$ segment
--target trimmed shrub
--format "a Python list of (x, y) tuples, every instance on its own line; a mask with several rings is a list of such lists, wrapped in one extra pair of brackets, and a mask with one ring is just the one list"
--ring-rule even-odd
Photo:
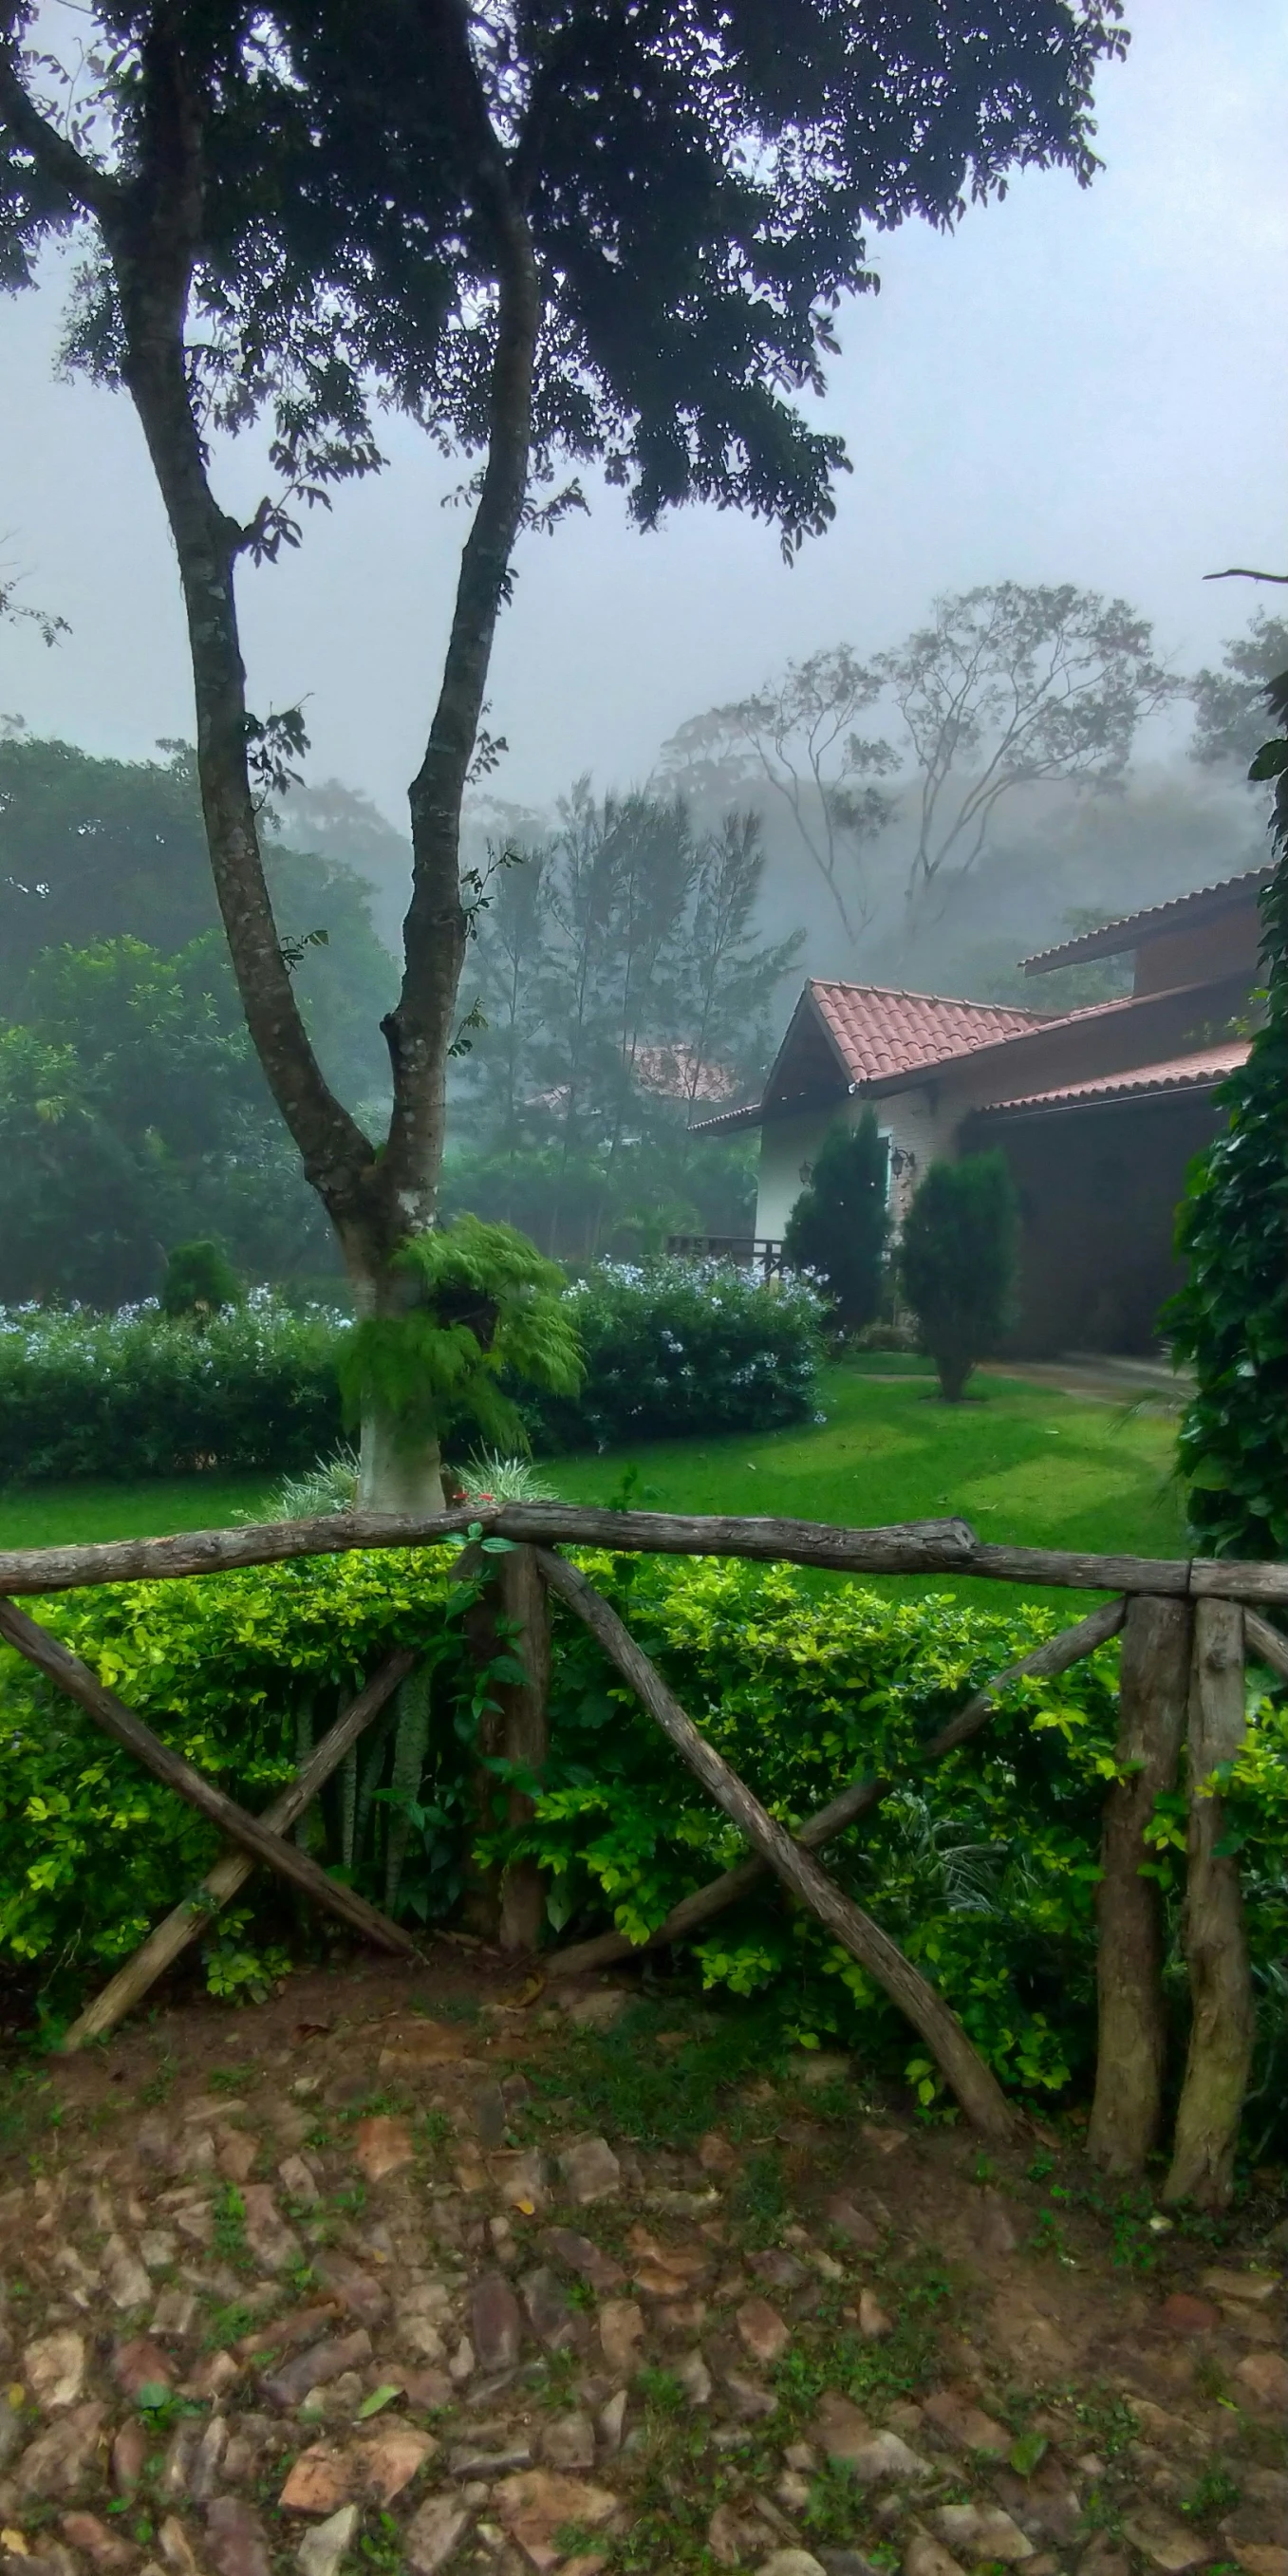
[[(445, 1775), (419, 1871), (405, 1874), (406, 1911), (441, 1878), (433, 1906), (451, 1906), (459, 1887), (464, 1752), (451, 1721), (460, 1694), (470, 1703), (457, 1620), (448, 1615), (450, 1555), (366, 1553), (238, 1572), (209, 1580), (108, 1587), (41, 1604), (41, 1617), (166, 1740), (252, 1811), (264, 1807), (359, 1686), (399, 1644), (419, 1651), (442, 1685), (448, 1723), (439, 1732)], [(38, 1962), (52, 2005), (64, 2008), (79, 1988), (93, 1989), (213, 1864), (220, 1838), (203, 1819), (159, 1785), (10, 1649), (0, 1654), (0, 1705), (6, 1741), (0, 1777), (0, 1953)], [(319, 1856), (341, 1863), (362, 1809), (363, 1885), (382, 1903), (392, 1809), (374, 1795), (387, 1781), (397, 1729), (396, 1703), (362, 1740), (350, 1797), (338, 1775), (312, 1814), (311, 1841)], [(290, 1900), (256, 1880), (243, 1907), (213, 1921), (203, 1948), (214, 1992), (255, 1984), (269, 1943), (293, 1928)]]
[(199, 1239), (175, 1246), (168, 1255), (159, 1301), (161, 1312), (172, 1320), (189, 1319), (202, 1324), (216, 1314), (243, 1302), (244, 1289), (221, 1244), (212, 1239)]
[(822, 1359), (819, 1300), (805, 1282), (765, 1282), (727, 1265), (671, 1258), (644, 1265), (602, 1264), (568, 1291), (586, 1370), (584, 1389), (573, 1399), (542, 1395), (524, 1403), (534, 1445), (537, 1449), (614, 1448), (635, 1441), (729, 1431), (762, 1431), (808, 1418), (816, 1403), (816, 1371)]
[(796, 1269), (814, 1273), (824, 1288), (837, 1329), (848, 1336), (872, 1325), (880, 1309), (890, 1219), (888, 1205), (888, 1145), (878, 1132), (875, 1114), (869, 1105), (855, 1126), (839, 1120), (829, 1129), (812, 1168), (808, 1184), (792, 1208), (784, 1234), (784, 1258)]
[(345, 1317), (320, 1305), (296, 1313), (269, 1291), (252, 1291), (243, 1305), (211, 1318), (203, 1331), (162, 1317), (150, 1303), (103, 1318), (81, 1310), (12, 1309), (0, 1312), (0, 1478), (25, 1481), (86, 1476), (126, 1479), (215, 1468), (228, 1472), (305, 1470), (338, 1444), (343, 1422), (334, 1364)]
[[(308, 1472), (337, 1448), (343, 1428), (336, 1370), (349, 1319), (320, 1304), (298, 1311), (261, 1288), (239, 1308), (212, 1317), (200, 1333), (143, 1305), (104, 1319), (81, 1310), (0, 1309), (0, 1479), (31, 1481), (82, 1476), (129, 1478), (202, 1469), (283, 1475)], [(730, 1268), (670, 1261), (643, 1268), (602, 1267), (567, 1291), (566, 1303), (587, 1367), (581, 1391), (562, 1396), (509, 1386), (534, 1447), (547, 1452), (725, 1430), (759, 1431), (803, 1419), (813, 1410), (819, 1349), (817, 1299), (802, 1282), (767, 1285)], [(479, 1434), (461, 1426), (459, 1448), (472, 1447)]]
[[(263, 1805), (356, 1685), (399, 1642), (424, 1658), (416, 1685), (364, 1741), (349, 1781), (333, 1781), (311, 1826), (313, 1854), (383, 1902), (405, 1917), (448, 1919), (460, 1893), (475, 1754), (476, 1685), (461, 1643), (462, 1593), (446, 1551), (375, 1553), (66, 1596), (43, 1606), (47, 1622), (164, 1736), (251, 1807)], [(1088, 2076), (1095, 2034), (1094, 1902), (1103, 1801), (1116, 1738), (1116, 1644), (1062, 1677), (1013, 1684), (983, 1736), (901, 1787), (827, 1852), (827, 1867), (932, 1976), (1002, 2080), (1019, 2092), (1057, 2091)], [(909, 1771), (921, 1745), (982, 1681), (1053, 1631), (1061, 1615), (1044, 1607), (990, 1610), (943, 1597), (893, 1599), (845, 1582), (816, 1597), (807, 1578), (786, 1569), (595, 1557), (584, 1561), (710, 1737), (780, 1820), (797, 1821), (861, 1771)], [(69, 2011), (210, 1866), (218, 1838), (13, 1653), (0, 1654), (6, 1761), (0, 1776), (0, 1956), (34, 1963), (52, 2013)], [(610, 1921), (639, 1938), (682, 1896), (744, 1855), (740, 1837), (704, 1794), (576, 1620), (556, 1603), (551, 1758), (531, 1825), (505, 1822), (506, 1782), (497, 1776), (498, 1821), (479, 1859), (532, 1852), (551, 1873), (550, 1923), (578, 1934)], [(768, 1996), (786, 2042), (835, 2035), (934, 2098), (935, 2083), (905, 2026), (847, 1954), (770, 1884), (695, 1935), (691, 1958), (708, 1988)], [(1281, 1694), (1253, 1695), (1249, 1736), (1230, 1789), (1262, 2019), (1259, 2129), (1280, 2116), (1267, 2074), (1288, 2043), (1281, 1974), (1288, 1811), (1288, 1727)], [(213, 1921), (202, 1946), (214, 1992), (257, 1991), (302, 1941), (292, 1901), (258, 1874), (233, 1920)], [(1168, 1973), (1180, 2032), (1184, 2011), (1172, 1802), (1163, 1802), (1155, 1854), (1171, 1920)], [(312, 1915), (307, 1942), (335, 1937)]]
[(1012, 1319), (1018, 1248), (1018, 1203), (1009, 1171), (1001, 1152), (968, 1156), (955, 1163), (933, 1161), (917, 1190), (906, 1217), (899, 1252), (900, 1276), (924, 1345), (933, 1359), (945, 1401), (960, 1402), (972, 1369), (1001, 1339)]

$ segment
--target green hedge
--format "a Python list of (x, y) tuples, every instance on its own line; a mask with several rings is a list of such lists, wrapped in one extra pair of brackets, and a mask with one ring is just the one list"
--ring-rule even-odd
[(532, 1435), (537, 1449), (614, 1448), (634, 1440), (735, 1431), (763, 1431), (808, 1418), (816, 1403), (816, 1373), (821, 1360), (820, 1302), (807, 1284), (793, 1280), (766, 1284), (730, 1266), (672, 1259), (637, 1265), (603, 1264), (569, 1290), (588, 1375), (582, 1391), (574, 1400), (544, 1395), (531, 1406)]
[(299, 1314), (266, 1292), (256, 1291), (243, 1306), (213, 1318), (204, 1331), (163, 1318), (152, 1304), (101, 1317), (83, 1310), (10, 1309), (0, 1313), (0, 1479), (22, 1481), (89, 1476), (126, 1479), (215, 1468), (228, 1472), (306, 1468), (336, 1444), (341, 1427), (334, 1354), (346, 1319), (319, 1305)]
[[(101, 1318), (82, 1310), (0, 1309), (0, 1480), (143, 1476), (217, 1467), (224, 1472), (297, 1472), (334, 1448), (343, 1428), (334, 1365), (348, 1319), (323, 1305), (297, 1312), (260, 1289), (242, 1307), (214, 1318), (203, 1331), (164, 1319), (152, 1305)], [(813, 1407), (819, 1353), (816, 1299), (801, 1285), (767, 1286), (731, 1269), (670, 1262), (636, 1270), (605, 1265), (568, 1290), (587, 1364), (587, 1382), (577, 1398), (527, 1397), (524, 1411), (537, 1450), (607, 1447), (668, 1434), (758, 1431), (805, 1418)]]
[[(331, 1867), (349, 1860), (364, 1892), (412, 1920), (448, 1917), (460, 1896), (477, 1684), (461, 1653), (447, 1553), (360, 1556), (63, 1598), (42, 1614), (157, 1729), (250, 1805), (261, 1806), (354, 1684), (399, 1641), (425, 1656), (428, 1686), (403, 1695), (387, 1737), (362, 1753), (357, 1830), (347, 1842), (344, 1785), (337, 1778), (314, 1825), (314, 1850)], [(1056, 1680), (1017, 1685), (985, 1734), (887, 1801), (830, 1853), (828, 1866), (936, 1981), (1004, 2082), (1022, 2093), (1085, 2086), (1094, 2053), (1094, 1899), (1103, 1799), (1116, 1728), (1116, 1646)], [(821, 1804), (858, 1770), (902, 1766), (976, 1686), (1057, 1624), (1047, 1608), (992, 1612), (945, 1599), (892, 1599), (843, 1583), (816, 1597), (799, 1574), (725, 1566), (586, 1560), (701, 1724), (777, 1815), (790, 1820)], [(52, 2014), (65, 2014), (198, 1878), (216, 1848), (209, 1829), (154, 1784), (12, 1654), (0, 1656), (0, 1715), (9, 1744), (0, 1780), (0, 1961), (29, 1962)], [(557, 1609), (552, 1755), (533, 1827), (520, 1837), (498, 1824), (482, 1856), (532, 1849), (552, 1873), (551, 1926), (569, 1937), (613, 1921), (635, 1934), (657, 1923), (679, 1897), (743, 1854), (741, 1843), (610, 1671), (584, 1629)], [(695, 1937), (694, 1965), (709, 1986), (771, 1995), (786, 2039), (838, 2037), (880, 2065), (908, 2069), (910, 2035), (854, 1963), (770, 1888)], [(1261, 1697), (1233, 1793), (1263, 2027), (1256, 2123), (1268, 2133), (1288, 2042), (1281, 1964), (1288, 1932), (1288, 1724), (1280, 1698)], [(263, 1982), (277, 1946), (321, 1939), (316, 1920), (302, 1933), (290, 1899), (254, 1880), (240, 1921), (211, 1928), (205, 1962), (216, 1992)], [(1183, 1818), (1175, 1801), (1160, 1812), (1158, 1862), (1173, 1917)], [(1168, 1973), (1181, 2045), (1186, 1987), (1173, 1920)]]

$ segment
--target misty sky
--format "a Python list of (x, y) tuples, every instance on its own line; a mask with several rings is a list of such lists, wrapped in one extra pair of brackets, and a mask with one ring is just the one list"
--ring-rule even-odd
[[(603, 786), (646, 776), (662, 738), (687, 716), (756, 684), (786, 657), (843, 638), (866, 650), (895, 640), (923, 616), (935, 592), (999, 578), (1074, 580), (1123, 593), (1156, 619), (1159, 643), (1181, 670), (1211, 656), (1258, 600), (1246, 583), (1203, 587), (1201, 575), (1233, 561), (1285, 568), (1285, 197), (1282, 144), (1288, 93), (1288, 16), (1280, 0), (1129, 0), (1130, 58), (1101, 76), (1099, 146), (1108, 168), (1086, 194), (1065, 174), (1020, 178), (1004, 205), (970, 213), (952, 240), (914, 226), (871, 246), (883, 291), (848, 308), (824, 417), (845, 434), (853, 462), (832, 532), (785, 570), (772, 530), (707, 511), (678, 514), (658, 535), (637, 536), (610, 492), (550, 540), (526, 539), (496, 656), (489, 722), (512, 746), (493, 788), (515, 802), (545, 803), (584, 768)], [(159, 736), (192, 732), (191, 699), (173, 561), (134, 418), (125, 399), (52, 381), (53, 304), (34, 295), (0, 304), (0, 559), (27, 576), (23, 595), (68, 617), (73, 635), (49, 654), (24, 629), (0, 628), (0, 708), (97, 751), (145, 757)], [(454, 480), (414, 432), (390, 425), (388, 473), (307, 524), (303, 554), (241, 580), (251, 702), (259, 712), (307, 695), (312, 777), (339, 774), (403, 822), (405, 785), (420, 759), (464, 522), (441, 498)], [(259, 493), (249, 452), (221, 471), (220, 497), (247, 516)]]

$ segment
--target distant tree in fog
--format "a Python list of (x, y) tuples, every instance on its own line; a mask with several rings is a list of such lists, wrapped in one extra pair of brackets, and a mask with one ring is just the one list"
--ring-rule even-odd
[(930, 624), (915, 631), (900, 648), (877, 655), (870, 666), (897, 711), (919, 777), (915, 795), (916, 843), (905, 888), (911, 918), (934, 917), (983, 851), (998, 806), (1012, 791), (1049, 782), (1100, 793), (1122, 784), (1139, 725), (1179, 686), (1154, 655), (1152, 626), (1126, 602), (1068, 584), (1030, 586), (1004, 582), (939, 599)]
[[(920, 928), (939, 915), (986, 845), (997, 807), (1013, 790), (1051, 783), (1100, 793), (1121, 785), (1140, 723), (1181, 686), (1155, 657), (1151, 625), (1124, 601), (1067, 585), (1027, 586), (1006, 582), (940, 598), (929, 623), (864, 663), (846, 643), (818, 651), (755, 693), (688, 721), (663, 746), (661, 776), (698, 794), (759, 783), (789, 808), (801, 842), (828, 885), (848, 936), (872, 916), (860, 869), (860, 851), (892, 823), (911, 816), (914, 839), (904, 891), (910, 926)], [(887, 731), (863, 731), (858, 720), (873, 710), (886, 717)], [(906, 782), (901, 793), (871, 783), (898, 771)]]
[(891, 746), (856, 732), (856, 720), (881, 694), (881, 681), (844, 644), (817, 651), (747, 697), (686, 721), (663, 747), (661, 776), (669, 782), (686, 784), (696, 792), (734, 792), (749, 785), (767, 787), (788, 809), (800, 841), (826, 883), (848, 938), (870, 918), (871, 907), (862, 873), (861, 852), (891, 820), (894, 800), (869, 781), (899, 765)]
[(1268, 724), (1266, 692), (1269, 683), (1288, 668), (1288, 617), (1272, 616), (1259, 608), (1254, 612), (1246, 635), (1226, 641), (1220, 670), (1205, 668), (1197, 673), (1191, 685), (1196, 717), (1191, 744), (1191, 756), (1204, 766), (1235, 762), (1245, 771), (1266, 738)]
[[(637, 792), (597, 798), (584, 778), (562, 803), (555, 832), (526, 850), (511, 849), (485, 882), (465, 988), (482, 1014), (460, 1062), (455, 1097), (486, 1172), (474, 1167), (473, 1188), (486, 1213), (520, 1218), (546, 1243), (565, 1251), (592, 1251), (627, 1202), (649, 1195), (640, 1182), (645, 1165), (676, 1202), (676, 1231), (697, 1226), (685, 1134), (692, 1115), (722, 1106), (761, 1075), (769, 1051), (771, 1010), (801, 943), (765, 941), (754, 923), (765, 862), (757, 817), (734, 811), (709, 833), (695, 834), (684, 799)], [(704, 1139), (699, 1150), (703, 1164), (731, 1149)]]

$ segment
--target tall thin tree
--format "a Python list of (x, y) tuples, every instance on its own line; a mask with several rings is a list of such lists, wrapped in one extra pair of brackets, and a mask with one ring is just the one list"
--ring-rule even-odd
[[(579, 494), (550, 487), (561, 457), (601, 464), (643, 527), (685, 499), (750, 510), (776, 525), (789, 552), (830, 520), (841, 442), (806, 425), (793, 394), (822, 392), (841, 299), (870, 285), (863, 230), (920, 214), (943, 226), (1020, 164), (1093, 171), (1091, 91), (1097, 64), (1124, 51), (1119, 0), (779, 0), (440, 0), (91, 0), (85, 61), (63, 87), (36, 37), (36, 0), (0, 0), (0, 282), (30, 285), (46, 240), (74, 236), (81, 254), (68, 353), (133, 399), (168, 517), (186, 607), (203, 809), (219, 900), (248, 1023), (278, 1105), (339, 1236), (361, 1309), (392, 1318), (409, 1292), (399, 1245), (433, 1221), (444, 1140), (445, 1078), (471, 910), (458, 859), (461, 801), (478, 745), (492, 644), (522, 526), (550, 522)], [(414, 863), (400, 996), (384, 1022), (394, 1094), (387, 1135), (377, 1144), (330, 1089), (309, 1046), (265, 883), (258, 834), (258, 794), (302, 740), (299, 721), (273, 724), (248, 706), (235, 599), (239, 571), (296, 541), (298, 510), (380, 463), (369, 408), (376, 388), (417, 416), (443, 449), (478, 460), (440, 684), (410, 802)], [(364, 1424), (364, 1498), (385, 1507), (431, 1503), (441, 1490), (434, 1442), (400, 1448), (397, 1423), (373, 1405)], [(219, 436), (269, 417), (276, 489), (244, 523), (220, 502), (211, 479)]]

